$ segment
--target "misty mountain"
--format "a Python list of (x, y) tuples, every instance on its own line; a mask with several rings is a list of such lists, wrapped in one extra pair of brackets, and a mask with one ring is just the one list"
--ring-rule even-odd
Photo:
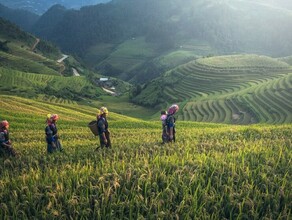
[(36, 14), (42, 14), (47, 11), (50, 7), (56, 4), (59, 4), (64, 6), (67, 8), (73, 8), (77, 9), (81, 7), (89, 5), (93, 5), (106, 2), (110, 1), (108, 0), (81, 0), (83, 1), (77, 0), (29, 0), (31, 1), (16, 0), (10, 1), (12, 0), (0, 0), (0, 3), (10, 8), (15, 9), (21, 9), (26, 10), (32, 12)]
[(33, 28), (35, 30), (34, 32), (40, 36), (44, 36), (48, 39), (52, 39), (56, 36), (58, 36), (59, 35), (55, 35), (55, 29), (58, 24), (62, 21), (66, 13), (66, 9), (67, 10), (64, 6), (58, 5), (54, 5), (44, 14), (42, 15), (36, 23)]
[[(292, 47), (292, 13), (290, 1), (286, 0), (256, 0), (252, 1), (238, 0), (196, 0), (171, 0), (112, 0), (111, 2), (83, 7), (79, 10), (66, 8), (60, 5), (55, 5), (42, 15), (31, 28), (32, 32), (43, 39), (54, 42), (66, 52), (75, 54), (91, 67), (103, 74), (118, 77), (128, 81), (144, 82), (156, 77), (161, 73), (176, 65), (180, 65), (196, 57), (218, 54), (255, 53), (276, 57), (291, 55)], [(159, 62), (172, 53), (182, 51), (184, 55), (179, 58), (179, 62)]]
[[(206, 40), (220, 51), (225, 53), (236, 52), (254, 52), (263, 53), (276, 56), (288, 55), (292, 48), (292, 11), (284, 8), (280, 8), (273, 5), (273, 1), (269, 4), (260, 0), (256, 1), (246, 1), (234, 0), (219, 1), (205, 0), (197, 1), (185, 0), (182, 4), (182, 0), (174, 0), (170, 2), (165, 0), (156, 1), (154, 0), (141, 1), (127, 0), (116, 0), (109, 3), (89, 7), (85, 7), (80, 10), (66, 10), (62, 9), (61, 16), (59, 7), (52, 8), (40, 18), (39, 22), (33, 27), (34, 33), (39, 35), (55, 42), (67, 51), (81, 53), (87, 48), (98, 42), (121, 42), (133, 36), (145, 36), (147, 40), (157, 44), (160, 48), (167, 49), (171, 49), (174, 45), (186, 40), (193, 39)], [(56, 13), (57, 20), (52, 20)]]
[(1, 4), (0, 5), (0, 17), (1, 17), (10, 21), (16, 24), (26, 31), (30, 31), (32, 26), (34, 25), (39, 18), (39, 16), (35, 14), (25, 10), (17, 9), (11, 9)]

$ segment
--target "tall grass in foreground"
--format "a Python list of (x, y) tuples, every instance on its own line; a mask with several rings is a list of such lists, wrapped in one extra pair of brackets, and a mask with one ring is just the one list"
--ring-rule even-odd
[[(292, 174), (291, 170), (292, 146), (292, 124), (282, 125), (235, 126), (186, 122), (177, 121), (177, 142), (173, 144), (160, 145), (160, 122), (147, 122), (111, 114), (109, 120), (114, 148), (94, 152), (99, 140), (92, 135), (86, 125), (95, 115), (94, 108), (73, 105), (55, 106), (15, 97), (0, 96), (0, 114), (11, 122), (11, 137), (17, 151), (21, 153), (20, 158), (13, 158), (0, 154), (0, 219), (291, 219), (292, 195)], [(61, 141), (64, 147), (64, 152), (47, 155), (44, 137), (44, 117), (48, 111), (60, 114), (59, 129)]]
[(291, 136), (291, 126), (256, 128), (235, 127), (215, 128), (198, 128), (194, 127), (184, 128), (178, 125), (178, 142), (174, 144), (159, 146), (160, 129), (142, 126), (138, 129), (130, 129), (116, 128), (112, 129), (113, 139), (113, 148), (93, 152), (98, 142), (84, 127), (74, 130), (60, 130), (61, 138), (66, 152), (46, 155), (43, 133), (35, 131), (26, 135), (14, 131), (15, 146), (22, 155), (19, 159), (0, 157), (0, 189), (0, 215), (2, 219), (29, 219), (33, 217), (37, 219), (180, 219), (291, 219)]

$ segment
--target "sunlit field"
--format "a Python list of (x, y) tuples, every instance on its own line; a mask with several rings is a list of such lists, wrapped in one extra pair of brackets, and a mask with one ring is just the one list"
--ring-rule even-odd
[[(86, 125), (95, 118), (96, 109), (75, 104), (66, 104), (55, 106), (26, 99), (9, 96), (0, 96), (1, 109), (0, 116), (11, 123), (10, 135), (16, 149), (21, 155), (17, 158), (9, 157), (2, 153), (0, 159), (0, 219), (178, 219), (291, 219), (291, 199), (292, 195), (291, 166), (292, 152), (291, 148), (292, 124), (274, 126), (270, 125), (238, 126), (177, 121), (177, 143), (161, 145), (160, 134), (161, 136), (160, 122), (148, 122), (110, 113), (109, 121), (113, 145), (111, 149), (94, 150), (98, 145), (98, 138), (94, 137)], [(47, 155), (44, 135), (45, 117), (48, 112), (60, 114), (58, 125), (60, 137), (65, 151)]]

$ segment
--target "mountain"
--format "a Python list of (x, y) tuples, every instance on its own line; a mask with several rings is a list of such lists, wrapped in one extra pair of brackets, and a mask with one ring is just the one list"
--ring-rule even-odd
[(1, 4), (0, 5), (0, 17), (1, 17), (14, 23), (21, 27), (23, 30), (30, 31), (32, 26), (34, 25), (39, 18), (39, 16), (31, 12), (25, 10), (19, 9), (11, 9)]
[(67, 8), (78, 8), (89, 5), (93, 5), (106, 2), (110, 1), (108, 0), (81, 0), (83, 1), (77, 0), (29, 0), (31, 1), (16, 0), (10, 1), (12, 0), (0, 0), (0, 3), (10, 8), (15, 9), (20, 9), (32, 12), (39, 15), (44, 13), (45, 12), (52, 6), (56, 4), (60, 4), (66, 7)]
[(54, 5), (45, 13), (41, 16), (34, 26), (34, 33), (47, 39), (54, 39), (54, 37), (58, 37), (60, 35), (55, 35), (54, 30), (56, 26), (57, 25), (62, 21), (66, 13), (66, 9), (64, 6), (58, 5)]
[[(78, 10), (66, 10), (59, 7), (53, 7), (39, 19), (32, 29), (36, 35), (54, 42), (64, 50), (78, 55), (89, 66), (105, 75), (114, 76), (132, 82), (144, 83), (158, 76), (163, 72), (171, 68), (172, 61), (164, 66), (158, 61), (163, 60), (171, 54), (181, 52), (186, 55), (178, 64), (190, 61), (194, 57), (220, 54), (249, 53), (262, 54), (275, 57), (280, 56), (290, 56), (292, 48), (292, 13), (290, 9), (283, 6), (290, 5), (287, 0), (281, 4), (274, 1), (265, 2), (260, 0), (255, 1), (227, 0), (223, 1), (205, 0), (195, 1), (187, 0), (183, 2), (179, 0), (168, 1), (164, 0), (159, 1), (153, 0), (144, 1), (124, 0), (116, 0), (108, 3), (85, 7)], [(55, 14), (57, 19), (52, 19)]]

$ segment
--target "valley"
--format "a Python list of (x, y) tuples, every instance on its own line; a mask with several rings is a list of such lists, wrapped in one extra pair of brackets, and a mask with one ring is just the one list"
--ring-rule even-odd
[[(14, 157), (5, 151), (7, 132), (1, 122), (0, 163), (0, 219), (273, 219), (286, 220), (291, 219), (292, 177), (291, 169), (292, 147), (292, 6), (289, 0), (258, 0), (252, 1), (230, 0), (223, 1), (209, 0), (127, 0), (97, 1), (47, 1), (40, 5), (39, 1), (0, 1), (12, 7), (0, 6), (0, 122), (6, 119), (9, 123), (9, 137), (13, 147), (18, 154)], [(93, 135), (87, 124), (97, 119), (97, 114), (103, 105), (109, 110), (108, 118), (112, 147), (96, 150), (100, 143), (99, 137)], [(162, 143), (162, 130), (161, 111), (176, 103), (180, 107), (175, 116), (175, 142)], [(48, 114), (58, 114), (58, 135), (51, 137), (60, 139), (64, 151), (47, 153), (48, 136), (44, 133), (46, 126), (52, 122), (48, 120)], [(171, 136), (171, 123), (166, 122)], [(30, 12), (18, 9), (30, 7)], [(52, 2), (63, 4), (50, 7)]]

